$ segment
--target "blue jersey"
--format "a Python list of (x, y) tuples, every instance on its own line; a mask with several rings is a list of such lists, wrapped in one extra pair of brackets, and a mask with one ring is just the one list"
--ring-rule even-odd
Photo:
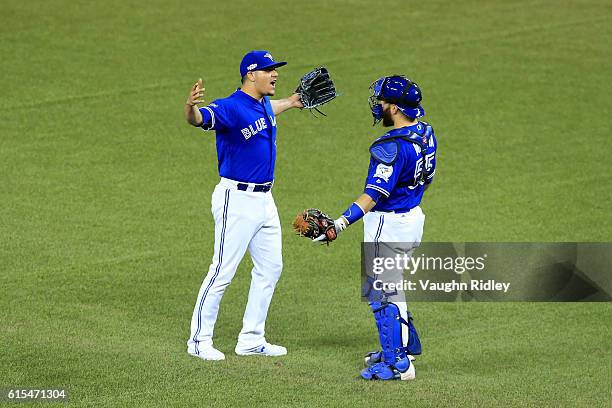
[(276, 121), (270, 101), (266, 96), (260, 102), (239, 89), (227, 98), (219, 99), (207, 106), (199, 109), (203, 118), (202, 129), (207, 130), (215, 130), (219, 172), (219, 176), (246, 183), (256, 183), (260, 184), (273, 181), (276, 156)]
[[(377, 202), (372, 211), (387, 211), (406, 212), (420, 204), (426, 185), (432, 182), (435, 172), (437, 142), (431, 126), (425, 122), (419, 122), (412, 126), (392, 130), (375, 141), (373, 146), (378, 145), (383, 148), (380, 155), (372, 154), (364, 191)], [(401, 136), (415, 138), (421, 142), (426, 135), (426, 148), (424, 154), (419, 144), (404, 140)]]

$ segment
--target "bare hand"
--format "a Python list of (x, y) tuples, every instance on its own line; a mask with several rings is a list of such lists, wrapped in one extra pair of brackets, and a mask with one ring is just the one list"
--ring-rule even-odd
[(288, 98), (292, 103), (292, 107), (300, 108), (300, 109), (304, 107), (303, 103), (301, 101), (300, 95), (297, 93), (295, 93)]
[(194, 106), (196, 105), (204, 102), (202, 98), (203, 98), (205, 89), (202, 84), (202, 79), (200, 78), (194, 85), (192, 88), (189, 96), (186, 103), (187, 105)]

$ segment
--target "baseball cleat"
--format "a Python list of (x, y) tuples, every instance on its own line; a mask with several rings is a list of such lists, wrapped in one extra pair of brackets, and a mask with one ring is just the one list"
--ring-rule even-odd
[(382, 353), (381, 351), (378, 351), (374, 352), (370, 352), (365, 355), (364, 360), (366, 367), (368, 367), (378, 363), (382, 361)]
[(220, 351), (211, 346), (200, 349), (198, 353), (188, 353), (191, 355), (199, 358), (205, 360), (216, 361), (225, 360), (225, 355)]
[[(364, 362), (367, 367), (383, 361), (382, 352), (383, 351), (376, 351), (374, 352), (370, 352), (366, 354), (364, 358)], [(412, 362), (414, 362), (417, 358), (413, 355), (407, 355), (408, 359)]]
[[(414, 364), (411, 363), (410, 366), (406, 372), (400, 373), (400, 380), (414, 380), (416, 377), (416, 372)], [(413, 356), (408, 356), (411, 357)]]
[(405, 359), (398, 361), (394, 367), (383, 362), (374, 364), (366, 368), (361, 371), (361, 378), (368, 380), (415, 380), (416, 374), (414, 364), (410, 363), (410, 359)]
[(261, 345), (254, 348), (248, 349), (240, 349), (236, 347), (235, 351), (237, 355), (242, 356), (256, 355), (267, 356), (282, 356), (287, 354), (287, 350), (285, 347), (268, 343), (265, 343)]

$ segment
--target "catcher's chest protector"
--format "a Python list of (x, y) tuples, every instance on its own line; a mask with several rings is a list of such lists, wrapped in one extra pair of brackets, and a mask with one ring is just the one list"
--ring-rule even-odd
[[(393, 165), (396, 161), (400, 152), (400, 140), (405, 140), (417, 146), (425, 164), (428, 145), (433, 130), (430, 124), (425, 124), (423, 132), (420, 134), (404, 128), (401, 132), (389, 136), (385, 135), (375, 141), (370, 148), (370, 152), (373, 158), (386, 165)], [(426, 180), (430, 173), (425, 168), (421, 174), (421, 181)]]

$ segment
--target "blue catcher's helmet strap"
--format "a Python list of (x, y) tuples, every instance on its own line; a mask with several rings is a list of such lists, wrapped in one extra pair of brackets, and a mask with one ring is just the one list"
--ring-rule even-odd
[[(373, 96), (380, 100), (395, 104), (401, 104), (413, 109), (418, 107), (420, 103), (404, 100), (404, 98), (408, 93), (411, 87), (414, 85), (419, 86), (410, 79), (403, 75), (396, 74), (389, 76), (380, 78), (373, 83), (374, 92)], [(400, 96), (396, 98), (390, 97), (385, 97), (382, 93), (384, 89), (385, 84), (389, 81), (389, 79), (394, 77), (401, 78), (407, 82)]]
[(409, 79), (402, 75), (395, 75), (404, 79), (405, 79), (407, 83), (403, 90), (402, 94), (401, 95), (397, 100), (397, 103), (407, 104), (403, 100), (403, 99), (406, 95), (408, 92), (408, 91), (413, 84), (413, 82)]
[(395, 75), (395, 76), (403, 78), (407, 83), (404, 88), (400, 97), (398, 98), (390, 98), (384, 99), (391, 103), (403, 105), (413, 109), (418, 107), (420, 103), (404, 100), (404, 99), (411, 87), (416, 84), (411, 80), (402, 75)]

